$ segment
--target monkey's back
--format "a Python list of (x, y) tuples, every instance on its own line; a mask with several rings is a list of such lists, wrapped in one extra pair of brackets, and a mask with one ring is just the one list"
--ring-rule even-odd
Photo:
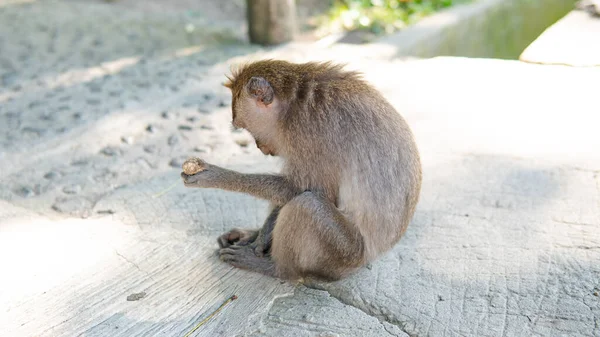
[(288, 108), (281, 122), (289, 137), (287, 141), (293, 145), (294, 161), (288, 161), (286, 169), (297, 179), (296, 183), (303, 189), (319, 189), (336, 204), (352, 223), (358, 227), (365, 241), (365, 260), (371, 260), (391, 248), (401, 238), (413, 216), (419, 198), (422, 176), (419, 154), (412, 132), (403, 118), (379, 92), (360, 78), (359, 73), (342, 71), (340, 66), (327, 65), (317, 71), (287, 82), (286, 93)]
[(406, 230), (414, 214), (419, 197), (422, 177), (419, 153), (411, 131), (405, 121), (390, 105), (382, 102), (379, 110), (374, 112), (375, 126), (372, 130), (364, 130), (347, 141), (350, 145), (344, 151), (348, 156), (347, 167), (343, 169), (339, 182), (338, 206), (359, 228), (365, 241), (366, 260), (371, 260), (389, 249), (398, 242)]

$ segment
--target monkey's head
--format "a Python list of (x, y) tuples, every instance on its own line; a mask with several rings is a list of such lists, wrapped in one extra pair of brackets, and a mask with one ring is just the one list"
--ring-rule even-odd
[(229, 78), (229, 82), (224, 85), (232, 91), (232, 123), (235, 128), (241, 128), (247, 130), (254, 137), (257, 147), (266, 155), (276, 156), (278, 152), (277, 144), (278, 130), (278, 118), (281, 108), (281, 103), (276, 96), (275, 89), (264, 76), (258, 76), (257, 71), (250, 67), (246, 67)]

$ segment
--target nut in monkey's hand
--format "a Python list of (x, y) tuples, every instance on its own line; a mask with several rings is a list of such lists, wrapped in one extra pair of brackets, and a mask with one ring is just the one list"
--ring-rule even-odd
[(206, 163), (202, 160), (198, 158), (193, 157), (188, 159), (184, 162), (182, 166), (183, 172), (187, 175), (193, 175), (206, 169)]

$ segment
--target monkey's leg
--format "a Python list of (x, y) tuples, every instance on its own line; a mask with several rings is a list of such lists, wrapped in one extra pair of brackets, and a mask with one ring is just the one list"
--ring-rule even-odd
[(280, 210), (273, 232), (271, 251), (271, 259), (259, 257), (248, 247), (234, 246), (220, 250), (220, 258), (236, 267), (287, 279), (293, 279), (301, 277), (314, 277), (327, 280), (334, 280), (338, 279), (353, 269), (360, 267), (363, 263), (364, 257), (364, 246), (363, 239), (358, 230), (352, 225), (345, 218), (331, 202), (311, 192), (304, 192), (293, 199)]
[(271, 257), (275, 263), (278, 276), (287, 279), (293, 279), (301, 277), (311, 277), (331, 281), (339, 279), (363, 264), (365, 256), (365, 247), (363, 238), (357, 227), (346, 218), (331, 201), (318, 194), (308, 191), (299, 195), (284, 206), (280, 212), (276, 226), (273, 232), (273, 241), (271, 249)]
[(275, 206), (267, 218), (262, 228), (261, 228), (255, 241), (251, 243), (251, 247), (253, 248), (256, 255), (261, 257), (269, 253), (271, 247), (272, 241), (272, 232), (275, 226), (279, 213), (281, 209), (281, 206)]

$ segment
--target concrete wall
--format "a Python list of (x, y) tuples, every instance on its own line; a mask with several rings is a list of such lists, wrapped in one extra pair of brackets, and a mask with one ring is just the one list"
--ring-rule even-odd
[(547, 28), (565, 15), (574, 8), (575, 0), (476, 0), (475, 3), (455, 7), (427, 18), (417, 24), (391, 36), (386, 37), (376, 42), (386, 44), (391, 44), (398, 47), (396, 56), (415, 56), (419, 57), (452, 56), (481, 57), (507, 59), (517, 59), (526, 47), (532, 42)]

